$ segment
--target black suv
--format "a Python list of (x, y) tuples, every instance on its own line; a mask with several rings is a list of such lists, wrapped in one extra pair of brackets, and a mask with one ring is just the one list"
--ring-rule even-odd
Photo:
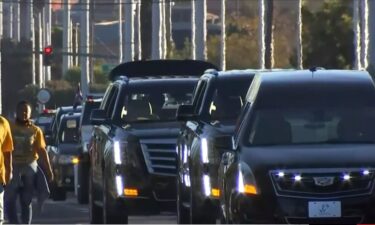
[[(99, 110), (92, 111), (91, 120), (95, 125), (90, 155), (91, 170), (90, 175), (90, 208), (91, 222), (96, 223), (127, 223), (129, 215), (137, 213), (157, 212), (165, 206), (174, 206), (176, 198), (176, 140), (181, 124), (176, 119), (176, 112), (179, 105), (184, 104), (191, 104), (192, 95), (199, 76), (203, 74), (206, 69), (217, 68), (213, 65), (205, 62), (189, 60), (157, 60), (125, 63), (120, 65), (112, 70), (110, 77), (116, 80), (108, 87)], [(128, 77), (117, 77), (124, 74)]]
[(229, 149), (223, 155), (219, 170), (219, 175), (223, 221), (237, 223), (319, 223), (330, 224), (334, 223), (355, 224), (366, 222), (375, 223), (374, 163), (375, 159), (375, 86), (369, 74), (365, 71), (321, 70), (313, 70), (266, 73), (256, 75), (249, 90), (244, 108), (240, 115), (234, 137), (222, 137), (219, 146)]
[(51, 189), (51, 196), (53, 200), (66, 200), (66, 191), (73, 191), (75, 184), (74, 173), (74, 169), (75, 165), (79, 162), (78, 153), (79, 155), (79, 122), (81, 114), (79, 113), (70, 113), (66, 114), (62, 114), (56, 136), (56, 146), (49, 148), (48, 154), (51, 162), (55, 178), (52, 184)]
[(207, 72), (200, 79), (193, 97), (193, 101), (192, 105), (180, 105), (177, 115), (178, 119), (187, 122), (182, 126), (180, 134), (177, 140), (178, 163), (177, 178), (177, 213), (178, 223), (216, 223), (220, 195), (217, 180), (217, 174), (222, 152), (212, 146), (215, 137), (223, 135), (230, 135), (234, 132), (235, 122), (239, 114), (247, 92), (256, 71), (254, 70), (239, 70), (220, 72), (212, 70)]
[(77, 167), (77, 185), (75, 186), (77, 198), (78, 203), (83, 204), (87, 204), (89, 195), (88, 191), (89, 171), (89, 153), (88, 149), (90, 148), (91, 138), (93, 127), (90, 120), (91, 113), (94, 109), (98, 109), (102, 101), (103, 94), (97, 93), (93, 94), (92, 93), (87, 95), (85, 100), (82, 106), (82, 115), (80, 119), (79, 129), (80, 131), (80, 146), (79, 161)]

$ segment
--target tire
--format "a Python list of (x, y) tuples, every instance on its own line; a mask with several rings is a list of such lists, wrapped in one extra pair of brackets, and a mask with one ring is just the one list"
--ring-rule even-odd
[(106, 224), (127, 224), (128, 222), (128, 214), (125, 205), (124, 205), (119, 202), (115, 202), (113, 198), (109, 195), (108, 186), (106, 181), (104, 178), (103, 184), (104, 188), (103, 189), (103, 213), (102, 211), (103, 217), (103, 223)]
[(87, 204), (89, 201), (89, 190), (88, 192), (89, 186), (89, 167), (88, 163), (85, 162), (78, 165), (78, 179), (77, 198), (77, 202), (80, 204)]
[(183, 206), (182, 202), (183, 198), (181, 191), (181, 184), (178, 178), (177, 183), (177, 223), (180, 224), (186, 224), (190, 223), (190, 214), (189, 209)]
[(93, 187), (92, 176), (90, 172), (89, 181), (89, 207), (90, 223), (93, 224), (102, 224), (103, 222), (103, 216), (102, 212), (103, 212), (102, 208), (98, 206), (94, 203), (95, 199), (95, 188)]

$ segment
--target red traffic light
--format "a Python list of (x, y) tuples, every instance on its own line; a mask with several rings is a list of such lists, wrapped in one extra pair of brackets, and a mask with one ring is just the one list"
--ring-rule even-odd
[(49, 55), (52, 54), (53, 50), (54, 49), (50, 46), (48, 46), (44, 48), (44, 53), (45, 55)]

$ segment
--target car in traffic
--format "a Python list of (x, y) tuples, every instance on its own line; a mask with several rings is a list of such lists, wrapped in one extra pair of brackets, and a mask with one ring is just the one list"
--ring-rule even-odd
[(51, 186), (51, 198), (56, 201), (66, 200), (67, 192), (70, 191), (74, 191), (75, 182), (74, 175), (74, 167), (79, 161), (79, 121), (82, 113), (68, 113), (62, 115), (57, 134), (57, 140), (56, 146), (49, 148), (48, 155), (50, 160), (54, 175), (54, 180)]
[(157, 213), (161, 210), (174, 210), (176, 198), (176, 139), (181, 123), (176, 120), (176, 112), (179, 105), (191, 103), (192, 94), (199, 77), (208, 69), (217, 68), (209, 62), (190, 60), (152, 60), (126, 63), (120, 65), (113, 69), (110, 76), (113, 81), (107, 89), (100, 108), (92, 112), (91, 120), (95, 125), (93, 135), (93, 142), (90, 149), (90, 219), (92, 223), (128, 223), (128, 215)]
[(54, 109), (44, 109), (35, 119), (34, 124), (42, 129), (47, 144), (50, 144), (52, 132), (51, 127), (53, 120), (54, 117), (56, 113), (56, 110)]
[(322, 70), (313, 68), (309, 70), (283, 72), (261, 73), (256, 75), (248, 92), (243, 110), (239, 118), (234, 135), (218, 137), (215, 145), (226, 150), (222, 157), (219, 169), (220, 197), (220, 204), (222, 211), (222, 222), (233, 223), (287, 223), (328, 224), (339, 223), (348, 224), (373, 223), (375, 219), (374, 164), (375, 158), (375, 89), (374, 83), (367, 71)]
[(218, 216), (219, 208), (219, 188), (217, 179), (218, 175), (217, 173), (221, 159), (222, 149), (215, 149), (213, 142), (217, 136), (233, 134), (236, 120), (241, 110), (247, 92), (253, 78), (257, 70), (249, 70), (217, 71), (214, 70), (208, 71), (201, 77), (199, 81), (193, 97), (193, 101), (191, 105), (180, 105), (177, 114), (177, 119), (183, 122), (177, 141), (177, 213), (178, 223), (215, 223)]
[(82, 115), (80, 119), (79, 128), (80, 135), (79, 140), (80, 145), (79, 160), (77, 166), (77, 170), (76, 177), (77, 183), (75, 187), (75, 191), (77, 196), (78, 203), (83, 204), (87, 204), (89, 196), (88, 188), (89, 176), (89, 153), (88, 149), (90, 148), (91, 137), (93, 129), (93, 125), (92, 125), (90, 120), (91, 112), (95, 109), (99, 108), (102, 101), (103, 93), (88, 93), (86, 98), (83, 102), (82, 107)]

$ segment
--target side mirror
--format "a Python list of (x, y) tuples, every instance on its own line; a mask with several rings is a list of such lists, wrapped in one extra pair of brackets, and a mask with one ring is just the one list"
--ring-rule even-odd
[(177, 121), (185, 121), (183, 122), (190, 120), (194, 120), (196, 117), (195, 113), (194, 115), (194, 110), (193, 105), (180, 105), (177, 110), (176, 117)]
[(96, 125), (109, 124), (109, 119), (108, 119), (106, 114), (104, 110), (98, 109), (94, 109), (91, 113), (90, 120), (92, 125)]
[(228, 135), (224, 135), (226, 136), (219, 136), (215, 138), (214, 139), (214, 146), (216, 149), (220, 149), (228, 151), (234, 151), (233, 146), (233, 140), (232, 136)]

